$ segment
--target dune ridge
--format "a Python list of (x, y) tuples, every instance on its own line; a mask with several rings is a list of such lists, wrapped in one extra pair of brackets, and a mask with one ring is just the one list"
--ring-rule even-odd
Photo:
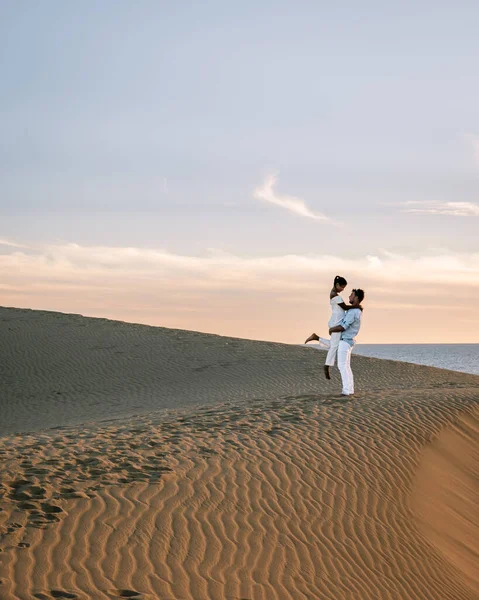
[(457, 568), (479, 598), (479, 489), (479, 412), (462, 414), (451, 426), (441, 432), (437, 439), (424, 450), (419, 467), (416, 473), (412, 499), (412, 504), (418, 517), (421, 530), (443, 556)]
[[(464, 553), (462, 527), (466, 518), (469, 530), (479, 522), (473, 499), (478, 490), (477, 431), (479, 404), (479, 377), (354, 356), (360, 391), (354, 398), (341, 399), (321, 377), (318, 352), (289, 346), (239, 340), (230, 356), (232, 375), (215, 363), (199, 372), (189, 369), (181, 339), (175, 361), (184, 360), (182, 393), (199, 386), (199, 398), (208, 399), (207, 390), (217, 382), (221, 392), (209, 400), (152, 410), (147, 393), (130, 400), (136, 384), (129, 388), (120, 363), (115, 375), (114, 360), (97, 368), (115, 383), (103, 384), (103, 390), (125, 387), (126, 398), (105, 395), (108, 409), (116, 401), (126, 413), (136, 404), (137, 415), (116, 415), (79, 424), (67, 410), (60, 418), (71, 422), (24, 433), (6, 431), (0, 439), (0, 596), (1, 600), (68, 598), (86, 599), (131, 598), (180, 600), (360, 599), (475, 600), (474, 543), (469, 539)], [(48, 370), (55, 360), (64, 381), (73, 359), (47, 353), (73, 344), (67, 323), (68, 339), (36, 349), (36, 370), (24, 387), (48, 402)], [(145, 356), (153, 356), (142, 372), (151, 374), (145, 388), (153, 390), (156, 376), (151, 366), (164, 347), (173, 356), (171, 332), (150, 333), (146, 327)], [(198, 360), (225, 360), (224, 339), (193, 334)], [(10, 424), (19, 422), (25, 406), (34, 407), (38, 397), (11, 411)], [(19, 361), (21, 343), (28, 349), (32, 337), (24, 334), (8, 360)], [(243, 392), (232, 393), (242, 368), (249, 372)], [(76, 364), (86, 379), (91, 363), (75, 353)], [(275, 381), (275, 397), (253, 395)], [(457, 519), (446, 531), (437, 530), (445, 515)], [(40, 320), (45, 316), (27, 314), (23, 327), (31, 332), (31, 317)], [(72, 404), (92, 402), (78, 391)], [(427, 511), (432, 493), (438, 512)], [(83, 325), (93, 334), (99, 322)]]

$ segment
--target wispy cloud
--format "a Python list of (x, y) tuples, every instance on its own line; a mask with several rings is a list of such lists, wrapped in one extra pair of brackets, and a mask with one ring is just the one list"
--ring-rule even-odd
[(281, 207), (301, 216), (312, 219), (325, 222), (330, 222), (332, 219), (321, 213), (313, 212), (302, 199), (287, 195), (280, 195), (273, 189), (277, 181), (277, 174), (269, 174), (266, 178), (262, 185), (255, 188), (253, 194), (256, 199), (262, 200)]
[(402, 209), (403, 212), (418, 214), (451, 215), (450, 216), (464, 217), (479, 216), (479, 204), (468, 202), (449, 202), (427, 201), (408, 201), (403, 204), (407, 207)]
[(17, 248), (21, 248), (25, 249), (29, 247), (28, 246), (21, 244), (9, 241), (4, 239), (0, 239), (0, 246), (4, 246)]

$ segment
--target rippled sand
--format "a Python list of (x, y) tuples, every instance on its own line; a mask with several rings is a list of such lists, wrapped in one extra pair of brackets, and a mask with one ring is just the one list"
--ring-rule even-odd
[(352, 359), (359, 392), (354, 398), (340, 398), (337, 374), (331, 383), (321, 377), (322, 353), (315, 350), (37, 311), (0, 308), (0, 349), (3, 359), (0, 369), (0, 598), (4, 600), (41, 598), (243, 599), (478, 599), (478, 580), (479, 380), (476, 376), (356, 356)]

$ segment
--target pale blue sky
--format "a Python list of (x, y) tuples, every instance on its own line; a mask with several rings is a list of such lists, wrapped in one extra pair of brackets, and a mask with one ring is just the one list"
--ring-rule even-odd
[[(300, 257), (333, 255), (345, 260), (357, 260), (386, 251), (407, 259), (428, 256), (458, 258), (460, 273), (477, 280), (479, 204), (479, 115), (478, 38), (479, 6), (477, 2), (295, 2), (178, 2), (105, 0), (85, 2), (3, 0), (0, 9), (0, 240), (29, 247), (32, 254), (60, 264), (65, 245), (156, 250), (200, 260), (214, 252), (252, 260), (293, 254)], [(292, 196), (330, 220), (319, 221), (254, 195), (272, 173), (277, 173), (274, 197)], [(14, 246), (0, 245), (1, 256), (19, 252)], [(11, 273), (12, 263), (4, 264), (2, 273)], [(23, 298), (17, 288), (11, 303)], [(46, 282), (56, 278), (54, 272), (44, 275)]]

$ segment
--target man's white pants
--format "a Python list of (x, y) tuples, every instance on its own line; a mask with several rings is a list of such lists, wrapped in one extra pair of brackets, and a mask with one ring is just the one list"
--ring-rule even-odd
[(339, 368), (342, 380), (342, 394), (350, 395), (354, 393), (354, 382), (353, 373), (350, 364), (353, 346), (342, 340), (339, 343), (337, 354), (338, 356), (338, 368)]
[(341, 332), (336, 332), (331, 334), (330, 339), (323, 338), (319, 337), (319, 341), (321, 345), (328, 349), (325, 365), (334, 366), (337, 353), (339, 345), (341, 338)]

